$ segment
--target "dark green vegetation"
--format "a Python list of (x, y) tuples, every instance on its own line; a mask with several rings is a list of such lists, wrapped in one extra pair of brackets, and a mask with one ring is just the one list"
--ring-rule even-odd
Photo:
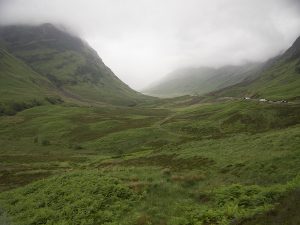
[[(27, 186), (27, 189), (21, 189), (8, 195), (10, 199), (6, 205), (16, 217), (17, 224), (51, 224), (55, 225), (62, 224), (112, 224), (111, 222), (123, 220), (123, 218), (131, 209), (131, 208), (138, 199), (138, 196), (129, 188), (120, 182), (120, 180), (108, 177), (96, 172), (83, 172), (79, 173), (71, 173), (65, 176), (53, 177), (45, 181), (41, 181)], [(63, 206), (67, 200), (68, 206)], [(28, 215), (34, 215), (31, 217)]]
[[(113, 76), (101, 61), (86, 60), (94, 54), (82, 41), (56, 29), (48, 24), (37, 28), (28, 27), (23, 31), (14, 27), (9, 28), (2, 36), (6, 40), (1, 49), (0, 72), (1, 113), (0, 120), (0, 224), (11, 225), (34, 225), (41, 224), (66, 225), (75, 224), (92, 225), (96, 224), (117, 225), (230, 225), (299, 224), (300, 152), (300, 105), (297, 101), (298, 93), (299, 71), (294, 70), (299, 58), (297, 51), (290, 50), (278, 61), (268, 67), (264, 67), (264, 72), (238, 90), (243, 94), (253, 91), (253, 96), (264, 96), (290, 99), (290, 103), (259, 102), (255, 100), (242, 100), (238, 98), (224, 98), (224, 96), (238, 96), (235, 86), (221, 91), (234, 94), (222, 96), (220, 91), (204, 97), (188, 96), (161, 100), (145, 97), (131, 90)], [(263, 89), (251, 85), (266, 78), (266, 74), (270, 74), (269, 82), (272, 87)], [(273, 77), (270, 72), (287, 67)], [(51, 38), (47, 39), (43, 35), (50, 33)], [(58, 66), (58, 62), (65, 64)]]

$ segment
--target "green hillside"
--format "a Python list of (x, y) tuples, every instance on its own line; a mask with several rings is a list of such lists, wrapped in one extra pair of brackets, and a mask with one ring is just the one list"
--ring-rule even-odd
[(0, 28), (0, 39), (8, 52), (23, 61), (35, 71), (49, 81), (57, 90), (62, 97), (69, 98), (84, 102), (103, 102), (111, 104), (128, 105), (132, 105), (146, 97), (131, 89), (121, 81), (114, 74), (102, 61), (95, 51), (85, 42), (79, 38), (71, 34), (61, 30), (50, 24), (45, 24), (40, 26), (10, 26)]
[(292, 46), (283, 54), (262, 64), (250, 64), (242, 66), (228, 66), (217, 69), (209, 68), (190, 68), (179, 70), (171, 74), (158, 83), (143, 91), (150, 95), (162, 97), (173, 97), (187, 95), (206, 95), (220, 97), (243, 97), (247, 96), (257, 98), (267, 98), (272, 100), (289, 99), (298, 99), (300, 95), (300, 47), (300, 38), (298, 38)]
[(58, 95), (55, 91), (53, 84), (48, 80), (44, 77), (34, 71), (22, 61), (16, 58), (5, 50), (0, 48), (0, 114), (12, 114), (25, 108), (29, 108), (38, 105), (54, 102), (59, 102), (61, 101)]
[(298, 38), (294, 44), (282, 55), (276, 58), (271, 60), (264, 65), (264, 68), (260, 75), (254, 80), (248, 80), (246, 79), (240, 83), (235, 85), (213, 93), (213, 95), (220, 96), (236, 96), (241, 97), (245, 96), (267, 98), (273, 100), (288, 99), (292, 100), (299, 99), (300, 95), (300, 38)]
[(260, 64), (248, 64), (241, 66), (228, 66), (222, 67), (218, 69), (201, 67), (199, 68), (188, 68), (179, 70), (174, 72), (170, 74), (165, 78), (161, 81), (151, 86), (143, 91), (144, 93), (155, 96), (162, 97), (173, 97), (185, 95), (201, 95), (217, 90), (236, 84), (242, 81), (248, 77), (254, 77), (260, 72), (261, 66)]

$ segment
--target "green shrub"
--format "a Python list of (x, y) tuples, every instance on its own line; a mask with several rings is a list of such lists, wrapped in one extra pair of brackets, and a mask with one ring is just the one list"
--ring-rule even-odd
[(39, 138), (37, 136), (33, 138), (35, 139), (33, 141), (34, 143), (38, 143), (39, 142)]
[[(88, 225), (101, 224), (120, 224), (125, 213), (129, 212), (138, 198), (129, 188), (124, 185), (117, 179), (111, 178), (95, 171), (87, 171), (83, 172), (78, 172), (59, 176), (55, 176), (46, 180), (33, 183), (23, 188), (18, 189), (0, 194), (0, 205), (3, 206), (14, 224), (22, 225), (37, 224), (57, 225), (58, 224), (84, 224)], [(4, 212), (0, 212), (0, 217), (4, 216)]]
[(73, 144), (69, 144), (69, 148), (71, 148), (75, 150), (80, 150), (84, 148), (79, 144), (77, 143)]
[(43, 139), (41, 142), (42, 146), (46, 146), (50, 145), (50, 141), (46, 139)]
[(205, 194), (209, 196), (209, 208), (201, 215), (200, 220), (206, 223), (211, 224), (216, 224), (225, 225), (229, 224), (234, 220), (239, 220), (243, 218), (247, 218), (259, 213), (263, 213), (273, 208), (276, 203), (285, 195), (290, 191), (300, 186), (300, 177), (296, 177), (295, 179), (288, 183), (284, 185), (274, 185), (269, 187), (265, 187), (254, 185), (247, 186), (238, 184), (234, 184), (229, 186), (225, 186), (212, 191)]
[(63, 101), (60, 97), (56, 97), (50, 96), (48, 97), (46, 97), (45, 100), (51, 104), (56, 105), (54, 104), (59, 104), (63, 103)]

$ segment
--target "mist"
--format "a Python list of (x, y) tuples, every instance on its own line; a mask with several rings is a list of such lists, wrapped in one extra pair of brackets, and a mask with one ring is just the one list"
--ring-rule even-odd
[(76, 33), (88, 42), (98, 53), (103, 60), (115, 73), (118, 77), (133, 88), (140, 90), (174, 70), (184, 67), (197, 67), (204, 66), (219, 67), (229, 64), (236, 65), (248, 62), (260, 62), (279, 54), (290, 46), (300, 33), (300, 5), (298, 0), (212, 0), (208, 1), (200, 0), (166, 0), (162, 1), (154, 0), (54, 0), (0, 0), (0, 25), (25, 24), (39, 24), (48, 22), (61, 25)]

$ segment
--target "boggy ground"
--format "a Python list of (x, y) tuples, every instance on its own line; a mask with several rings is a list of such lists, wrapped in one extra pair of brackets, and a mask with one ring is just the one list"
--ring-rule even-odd
[(300, 176), (300, 105), (296, 103), (290, 104), (274, 104), (237, 100), (230, 100), (207, 103), (195, 102), (188, 99), (178, 99), (167, 103), (162, 102), (146, 104), (142, 107), (88, 107), (64, 104), (58, 105), (39, 106), (20, 112), (13, 116), (0, 116), (0, 212), (1, 216), (0, 223), (7, 224), (121, 224), (187, 224), (279, 224), (288, 217), (293, 218), (285, 221), (299, 221), (297, 202), (290, 200), (299, 198)]

